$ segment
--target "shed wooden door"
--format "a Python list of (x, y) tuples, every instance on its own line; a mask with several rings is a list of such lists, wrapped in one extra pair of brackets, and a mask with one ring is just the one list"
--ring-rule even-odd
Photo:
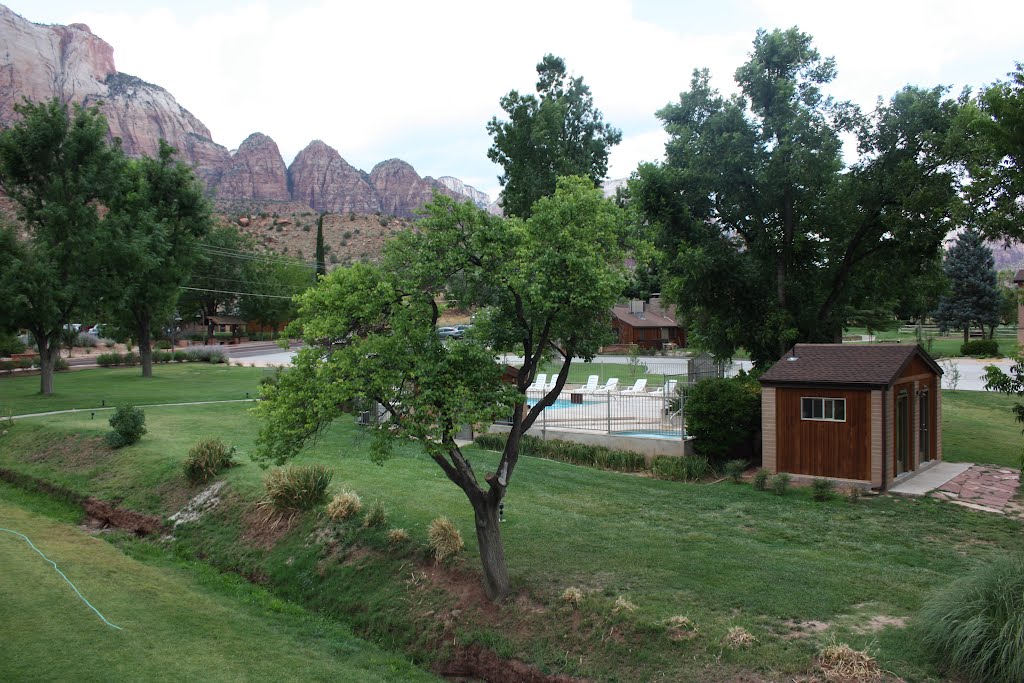
[(909, 470), (910, 442), (910, 405), (908, 391), (904, 389), (897, 394), (895, 412), (895, 444), (894, 454), (895, 458), (894, 469), (897, 476)]

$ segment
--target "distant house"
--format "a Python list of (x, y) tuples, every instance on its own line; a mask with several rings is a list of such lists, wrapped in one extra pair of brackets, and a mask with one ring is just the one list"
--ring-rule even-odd
[(612, 326), (617, 336), (616, 344), (623, 345), (635, 344), (646, 349), (656, 349), (686, 347), (686, 331), (676, 322), (676, 307), (672, 305), (666, 307), (662, 305), (660, 297), (656, 295), (647, 302), (636, 300), (614, 306), (612, 310)]
[[(1018, 296), (1018, 311), (1017, 334), (1017, 344), (1024, 347), (1024, 301)], [(1019, 290), (1024, 288), (1024, 268), (1017, 271), (1013, 281)]]
[(205, 323), (208, 333), (211, 337), (218, 333), (230, 333), (234, 337), (240, 337), (245, 335), (246, 327), (246, 321), (239, 317), (226, 315), (211, 315), (205, 317)]
[(942, 459), (940, 368), (920, 346), (899, 344), (797, 344), (758, 380), (762, 383), (762, 443), (763, 466), (769, 471), (848, 481), (886, 490), (896, 477), (919, 468), (925, 462)]

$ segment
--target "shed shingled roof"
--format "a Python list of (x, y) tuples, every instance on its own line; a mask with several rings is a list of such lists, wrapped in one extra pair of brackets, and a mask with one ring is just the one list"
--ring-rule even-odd
[(675, 328), (680, 327), (674, 318), (675, 306), (670, 306), (668, 310), (663, 314), (654, 311), (649, 308), (644, 311), (644, 318), (640, 318), (630, 312), (628, 305), (619, 304), (612, 307), (612, 312), (614, 317), (634, 328), (647, 328), (658, 327)]
[(763, 384), (835, 384), (878, 387), (891, 385), (914, 355), (918, 355), (940, 376), (943, 371), (928, 354), (916, 344), (797, 344), (759, 379)]

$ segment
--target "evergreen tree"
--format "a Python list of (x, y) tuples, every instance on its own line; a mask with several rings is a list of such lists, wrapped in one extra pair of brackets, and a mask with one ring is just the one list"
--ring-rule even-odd
[(320, 212), (317, 222), (317, 231), (315, 252), (316, 272), (318, 276), (324, 275), (325, 276), (327, 272), (326, 267), (326, 258), (323, 231), (323, 225), (324, 213)]
[(947, 254), (944, 263), (944, 271), (950, 282), (950, 292), (941, 299), (934, 317), (942, 332), (949, 330), (963, 330), (964, 342), (969, 340), (969, 332), (972, 326), (978, 327), (984, 335), (986, 325), (993, 326), (998, 324), (1000, 316), (1000, 296), (992, 251), (985, 244), (980, 231), (970, 228), (962, 233)]

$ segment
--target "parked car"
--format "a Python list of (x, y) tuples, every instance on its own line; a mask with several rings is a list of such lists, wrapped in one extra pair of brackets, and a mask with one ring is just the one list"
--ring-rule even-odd
[(462, 337), (472, 329), (472, 324), (460, 324), (453, 327), (459, 332), (459, 336)]
[(462, 332), (455, 327), (449, 326), (437, 328), (437, 333), (439, 337), (443, 339), (448, 338), (461, 338)]

